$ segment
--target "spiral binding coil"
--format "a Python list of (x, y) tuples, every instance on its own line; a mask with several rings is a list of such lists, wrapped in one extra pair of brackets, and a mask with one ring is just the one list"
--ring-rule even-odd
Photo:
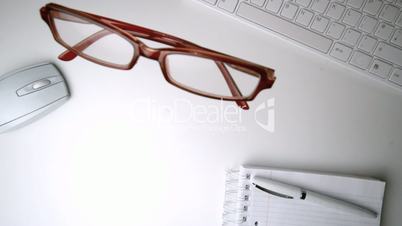
[(250, 174), (241, 175), (240, 171), (235, 169), (226, 170), (225, 189), (225, 196), (223, 210), (223, 219), (222, 226), (236, 225), (240, 225), (247, 221), (248, 202), (249, 196), (248, 192), (250, 188), (247, 182), (250, 178)]

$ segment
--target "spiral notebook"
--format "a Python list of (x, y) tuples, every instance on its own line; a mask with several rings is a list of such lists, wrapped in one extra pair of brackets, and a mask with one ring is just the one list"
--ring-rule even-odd
[[(371, 178), (354, 177), (316, 173), (285, 170), (281, 169), (244, 166), (237, 170), (228, 170), (226, 177), (226, 184), (224, 204), (223, 225), (234, 226), (348, 226), (380, 226), (381, 212), (385, 186), (385, 182)], [(251, 185), (250, 180), (255, 175), (265, 177), (291, 184), (357, 204), (368, 208), (377, 212), (378, 216), (374, 219), (338, 213), (319, 205), (303, 202), (303, 200), (286, 199), (270, 195), (258, 189)]]

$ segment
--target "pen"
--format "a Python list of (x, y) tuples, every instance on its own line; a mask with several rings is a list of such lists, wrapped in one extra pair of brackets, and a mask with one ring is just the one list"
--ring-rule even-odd
[(325, 195), (321, 194), (311, 191), (292, 185), (281, 182), (258, 176), (254, 176), (252, 179), (252, 184), (258, 189), (273, 195), (289, 199), (297, 199), (304, 200), (307, 202), (318, 204), (340, 212), (345, 213), (352, 214), (363, 217), (375, 218), (377, 217), (377, 213), (361, 206), (345, 201)]

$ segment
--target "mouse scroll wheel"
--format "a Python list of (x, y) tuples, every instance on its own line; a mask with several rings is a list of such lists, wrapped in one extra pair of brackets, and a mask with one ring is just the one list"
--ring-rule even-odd
[(47, 79), (44, 79), (37, 81), (32, 84), (32, 87), (34, 90), (39, 89), (50, 84), (51, 82), (51, 81)]
[(59, 82), (63, 81), (62, 80), (60, 77), (54, 76), (55, 77), (51, 77), (45, 78), (32, 82), (17, 90), (17, 95), (21, 97), (36, 91), (38, 91), (45, 88), (58, 83)]

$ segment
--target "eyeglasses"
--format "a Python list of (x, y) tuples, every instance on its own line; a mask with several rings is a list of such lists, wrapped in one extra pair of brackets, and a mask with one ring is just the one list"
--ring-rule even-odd
[[(51, 3), (41, 8), (40, 12), (42, 18), (48, 25), (56, 41), (67, 49), (59, 56), (59, 60), (69, 61), (79, 56), (95, 63), (116, 69), (129, 70), (135, 65), (140, 56), (158, 61), (165, 78), (171, 84), (186, 91), (209, 98), (234, 101), (243, 109), (249, 109), (247, 102), (253, 100), (261, 90), (271, 88), (275, 81), (274, 70), (272, 69), (202, 47), (188, 41), (166, 34), (146, 28), (116, 20), (76, 10), (59, 5)], [(170, 46), (169, 48), (152, 48), (146, 45), (142, 40), (148, 40), (161, 43)]]

